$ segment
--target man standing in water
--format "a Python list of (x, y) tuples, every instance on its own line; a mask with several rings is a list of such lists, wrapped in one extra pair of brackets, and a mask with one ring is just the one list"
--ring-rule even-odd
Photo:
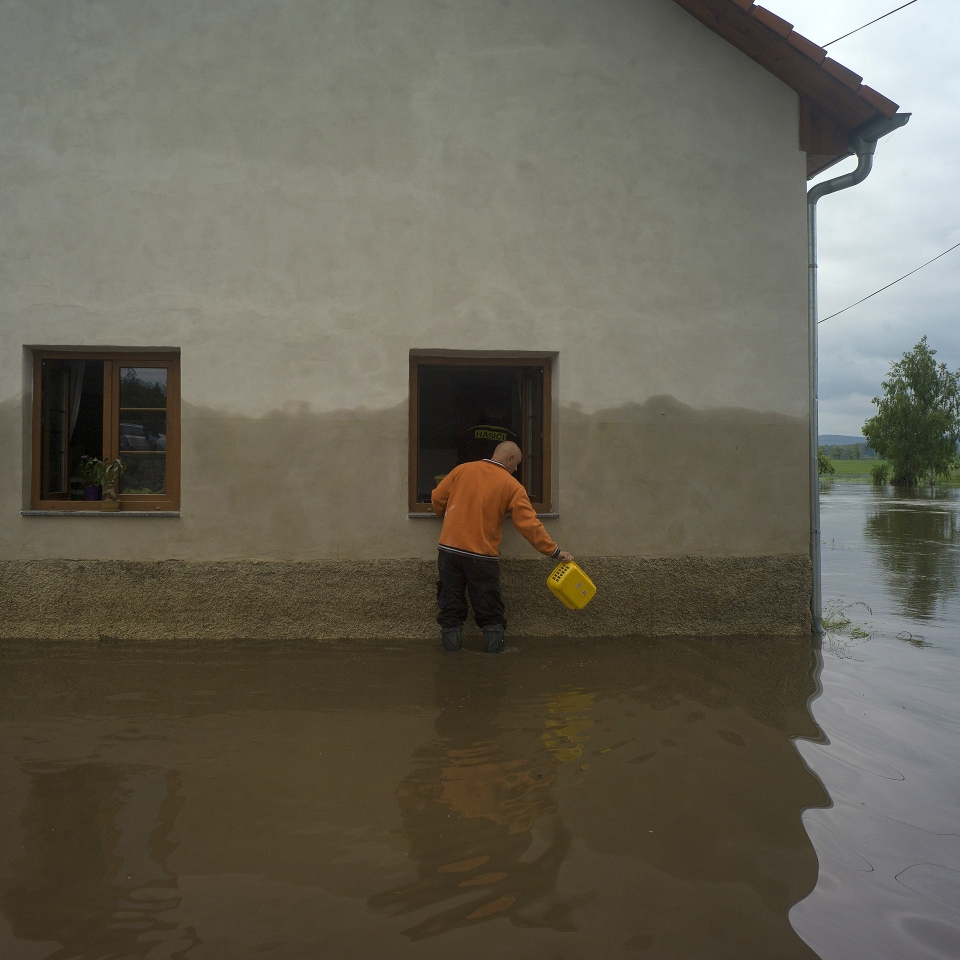
[(506, 620), (499, 580), (499, 547), (505, 515), (509, 510), (515, 527), (541, 554), (566, 562), (572, 561), (572, 555), (557, 546), (538, 519), (524, 488), (513, 475), (522, 458), (521, 449), (510, 440), (497, 445), (492, 458), (460, 464), (447, 474), (431, 494), (434, 511), (444, 520), (439, 540), (438, 622), (441, 627), (443, 648), (450, 652), (462, 648), (462, 627), (468, 611), (465, 593), (469, 593), (476, 623), (483, 630), (485, 649), (488, 653), (502, 653)]

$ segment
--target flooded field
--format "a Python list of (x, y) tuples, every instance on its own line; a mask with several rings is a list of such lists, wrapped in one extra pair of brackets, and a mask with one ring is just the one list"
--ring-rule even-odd
[(469, 650), (453, 656), (420, 642), (325, 644), (319, 647), (7, 648), (0, 656), (0, 958), (300, 958), (335, 957), (589, 958), (956, 957), (960, 941), (956, 737), (958, 505), (954, 497), (910, 503), (877, 497), (869, 487), (839, 485), (824, 494), (826, 596), (866, 602), (818, 654), (807, 640), (513, 641), (501, 658)]

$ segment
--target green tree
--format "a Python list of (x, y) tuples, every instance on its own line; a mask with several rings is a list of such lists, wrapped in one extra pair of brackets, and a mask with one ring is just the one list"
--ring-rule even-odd
[(878, 408), (876, 415), (866, 421), (862, 431), (872, 449), (892, 466), (892, 483), (899, 485), (913, 485), (922, 477), (929, 478), (932, 485), (937, 475), (946, 474), (957, 463), (960, 438), (960, 371), (950, 373), (945, 364), (934, 362), (936, 351), (930, 348), (925, 335), (918, 344), (899, 361), (892, 364), (888, 378), (881, 384), (885, 395), (872, 399)]
[(819, 446), (817, 456), (818, 476), (831, 476), (835, 474), (835, 467), (825, 452), (824, 447)]

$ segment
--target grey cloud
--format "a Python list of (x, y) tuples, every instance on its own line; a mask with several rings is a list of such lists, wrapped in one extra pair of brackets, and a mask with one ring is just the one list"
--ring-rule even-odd
[[(960, 6), (953, 0), (924, 0), (830, 47), (829, 55), (864, 77), (864, 81), (914, 114), (909, 125), (881, 142), (872, 175), (861, 186), (823, 199), (819, 211), (820, 317), (828, 316), (920, 265), (960, 240), (960, 129), (955, 118), (955, 104), (960, 101), (960, 75), (957, 70)], [(882, 294), (820, 326), (820, 427), (822, 433), (856, 433), (874, 408), (870, 402), (890, 365), (926, 334), (940, 359), (953, 369), (960, 367), (960, 254), (958, 250)], [(821, 45), (895, 7), (885, 0), (769, 0), (765, 5), (794, 24), (798, 31)], [(854, 164), (850, 161), (824, 174), (829, 179)]]

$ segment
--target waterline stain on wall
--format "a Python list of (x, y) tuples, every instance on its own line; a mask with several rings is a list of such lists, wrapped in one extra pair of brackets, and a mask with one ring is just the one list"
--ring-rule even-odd
[[(296, 560), (426, 558), (433, 555), (439, 530), (437, 522), (407, 519), (407, 402), (382, 409), (314, 411), (306, 403), (285, 405), (258, 418), (183, 402), (182, 506), (180, 519), (121, 518), (106, 531), (78, 521), (44, 517), (12, 518), (0, 543), (0, 559), (231, 560)], [(663, 557), (704, 556), (800, 556), (807, 551), (806, 419), (737, 408), (695, 409), (669, 397), (653, 397), (645, 402), (586, 413), (572, 405), (559, 408), (554, 439), (555, 506), (561, 517), (545, 521), (551, 535), (567, 549), (582, 556)], [(0, 465), (4, 477), (0, 507), (11, 516), (23, 506), (15, 456)], [(22, 414), (11, 401), (0, 408), (0, 433), (14, 450)], [(507, 523), (503, 555), (528, 559), (532, 552)]]

